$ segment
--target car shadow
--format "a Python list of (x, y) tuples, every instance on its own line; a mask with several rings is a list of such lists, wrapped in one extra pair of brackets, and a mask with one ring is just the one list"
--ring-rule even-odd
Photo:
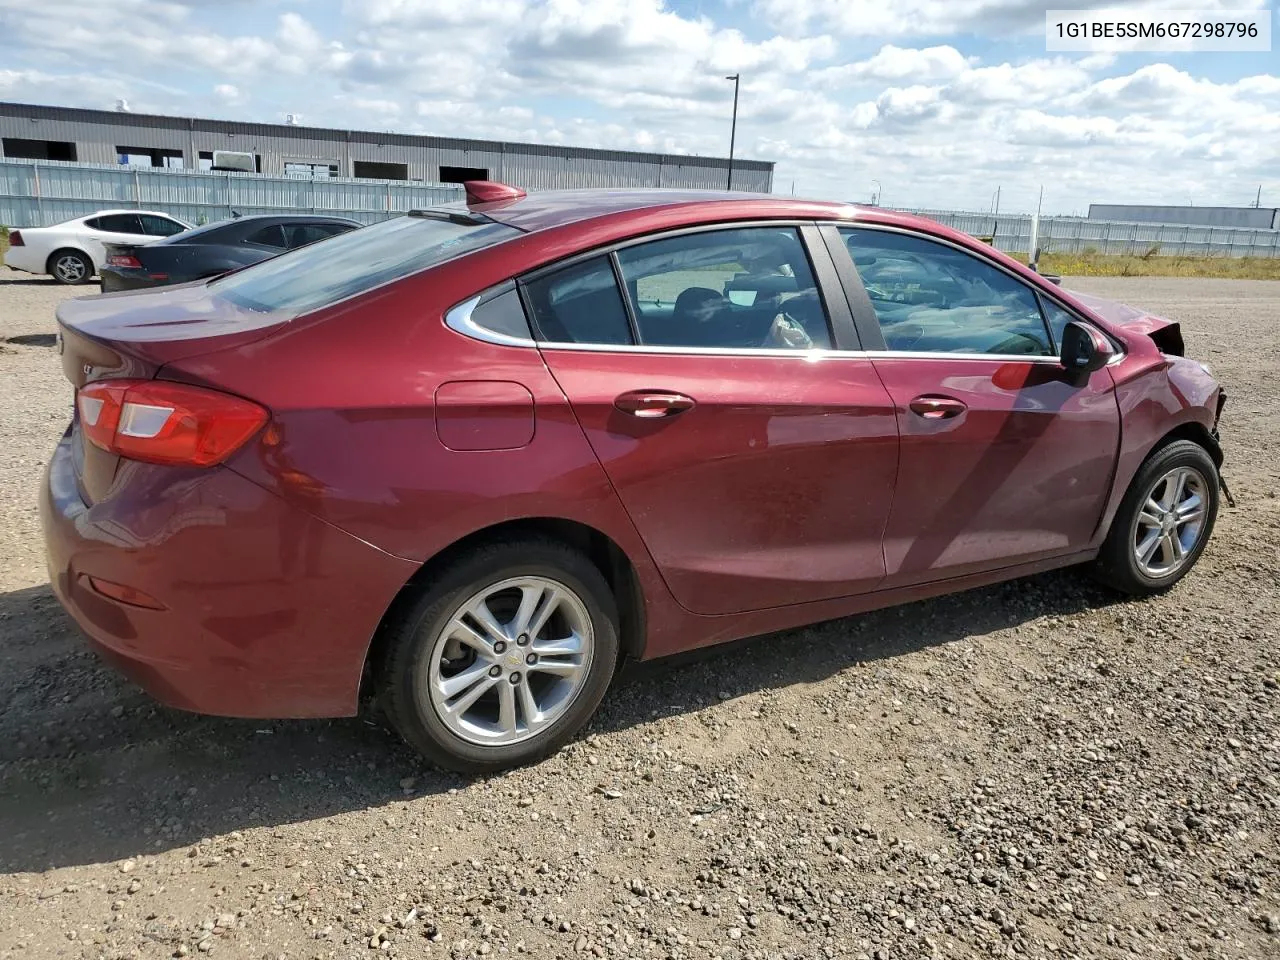
[(45, 347), (52, 347), (56, 345), (58, 335), (51, 333), (32, 334), (12, 336), (5, 339), (5, 343), (22, 346)]
[[(0, 830), (0, 870), (26, 872), (109, 861), (191, 845), (231, 831), (304, 821), (464, 786), (467, 779), (427, 767), (392, 733), (371, 717), (328, 721), (246, 721), (196, 716), (161, 707), (98, 661), (45, 585), (0, 594)], [(855, 663), (890, 661), (918, 650), (1013, 626), (1035, 617), (1067, 614), (1113, 602), (1113, 596), (1071, 572), (1053, 573), (627, 667), (620, 674), (588, 732), (607, 733), (705, 707), (729, 697), (824, 679)]]
[(0, 271), (0, 286), (13, 285), (59, 286), (58, 282), (51, 277), (30, 275), (9, 271), (7, 276), (5, 271)]

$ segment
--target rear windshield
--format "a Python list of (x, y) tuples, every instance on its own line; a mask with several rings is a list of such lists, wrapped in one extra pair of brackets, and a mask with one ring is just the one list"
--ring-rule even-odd
[(298, 314), (312, 311), (464, 254), (521, 235), (516, 228), (493, 222), (467, 223), (416, 216), (404, 216), (331, 237), (210, 282), (211, 291), (247, 309)]

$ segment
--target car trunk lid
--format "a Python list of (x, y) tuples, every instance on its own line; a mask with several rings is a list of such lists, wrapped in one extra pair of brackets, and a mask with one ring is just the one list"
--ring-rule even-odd
[(87, 503), (94, 503), (106, 496), (115, 480), (120, 458), (85, 440), (75, 399), (76, 391), (91, 381), (113, 378), (152, 379), (168, 363), (242, 345), (263, 338), (288, 321), (289, 316), (245, 309), (213, 294), (205, 284), (197, 283), (153, 290), (112, 294), (63, 301), (57, 308), (58, 347), (65, 376), (73, 386), (71, 436), (74, 462), (81, 495)]

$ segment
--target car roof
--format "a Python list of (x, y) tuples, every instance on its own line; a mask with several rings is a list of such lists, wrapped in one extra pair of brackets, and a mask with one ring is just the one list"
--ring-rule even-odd
[(100, 210), (85, 215), (66, 222), (74, 222), (89, 219), (100, 216), (109, 215), (132, 214), (154, 215), (163, 217), (167, 219), (176, 220), (181, 219), (161, 211), (145, 209), (127, 208), (113, 208)]
[(346, 223), (357, 223), (359, 222), (349, 218), (330, 214), (312, 213), (276, 213), (274, 214), (265, 214), (243, 215), (234, 218), (230, 217), (215, 222), (224, 224), (233, 223), (248, 223), (266, 221), (286, 222), (296, 220), (337, 222)]
[(817, 201), (747, 192), (645, 188), (641, 189), (586, 189), (539, 191), (516, 199), (466, 205), (468, 209), (527, 232), (534, 232), (602, 218), (652, 220), (651, 214), (662, 208), (669, 208), (673, 227), (679, 221), (691, 223), (701, 220), (762, 218), (858, 221), (951, 233), (933, 220), (876, 207), (836, 201)]

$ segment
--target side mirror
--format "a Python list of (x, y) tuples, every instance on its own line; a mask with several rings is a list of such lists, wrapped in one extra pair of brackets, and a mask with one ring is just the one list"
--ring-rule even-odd
[(1109, 339), (1092, 327), (1073, 321), (1066, 324), (1062, 336), (1060, 362), (1067, 373), (1069, 382), (1078, 386), (1087, 382), (1092, 373), (1104, 367), (1116, 353)]

